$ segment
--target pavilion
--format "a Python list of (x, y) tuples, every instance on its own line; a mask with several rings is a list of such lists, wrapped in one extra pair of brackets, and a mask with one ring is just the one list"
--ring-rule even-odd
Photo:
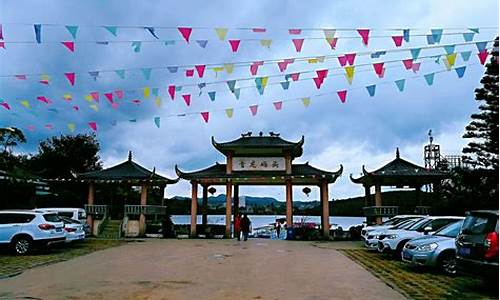
[[(146, 215), (166, 215), (166, 206), (162, 205), (147, 205), (148, 188), (152, 186), (159, 186), (163, 191), (167, 184), (175, 184), (179, 179), (169, 179), (160, 175), (156, 174), (155, 169), (150, 171), (136, 163), (132, 159), (132, 152), (129, 151), (128, 159), (124, 162), (106, 169), (95, 171), (77, 174), (77, 179), (81, 181), (89, 183), (88, 198), (88, 204), (85, 206), (87, 214), (87, 221), (93, 230), (94, 235), (99, 235), (99, 226), (103, 220), (111, 216), (109, 199), (99, 199), (99, 201), (95, 201), (96, 185), (105, 184), (125, 184), (131, 186), (140, 186), (140, 205), (132, 205), (124, 203), (119, 209), (123, 210), (123, 222), (128, 222), (122, 227), (126, 228), (125, 233), (126, 236), (144, 236), (146, 227)], [(95, 217), (101, 218), (99, 221)], [(133, 220), (137, 218), (137, 215), (139, 220)]]
[[(362, 169), (363, 175), (357, 179), (350, 176), (352, 182), (358, 184), (362, 184), (365, 190), (365, 207), (363, 208), (366, 218), (374, 217), (379, 225), (382, 221), (382, 217), (387, 216), (391, 216), (397, 214), (397, 207), (386, 207), (382, 206), (382, 199), (381, 186), (392, 186), (398, 188), (402, 188), (406, 187), (415, 189), (417, 202), (421, 205), (420, 192), (422, 187), (430, 184), (434, 187), (438, 186), (441, 181), (447, 177), (447, 173), (436, 170), (429, 170), (405, 160), (400, 157), (399, 148), (396, 148), (396, 158), (380, 168), (374, 171), (370, 172), (366, 170), (363, 164)], [(369, 206), (371, 202), (371, 187), (375, 186), (375, 206)], [(423, 209), (426, 207), (417, 207), (417, 212), (421, 212), (428, 213), (428, 209)]]
[(197, 214), (198, 184), (203, 188), (202, 207), (202, 223), (206, 226), (207, 219), (208, 191), (210, 186), (225, 185), (226, 189), (226, 220), (225, 237), (229, 238), (231, 234), (231, 219), (232, 205), (234, 216), (238, 215), (239, 199), (239, 185), (284, 185), (286, 189), (286, 221), (289, 227), (293, 222), (292, 186), (297, 185), (312, 185), (319, 186), (322, 209), (321, 227), (325, 238), (329, 236), (329, 222), (328, 185), (335, 182), (342, 173), (342, 164), (337, 172), (330, 172), (318, 169), (306, 163), (294, 165), (293, 160), (301, 156), (303, 151), (304, 136), (297, 142), (291, 142), (280, 138), (278, 134), (271, 132), (269, 136), (264, 136), (261, 131), (258, 136), (253, 136), (250, 132), (233, 141), (219, 143), (212, 137), (212, 145), (226, 157), (226, 164), (217, 163), (205, 169), (189, 172), (182, 171), (175, 165), (177, 175), (181, 178), (190, 181), (192, 186), (191, 213), (191, 225), (190, 232), (192, 237), (196, 237)]

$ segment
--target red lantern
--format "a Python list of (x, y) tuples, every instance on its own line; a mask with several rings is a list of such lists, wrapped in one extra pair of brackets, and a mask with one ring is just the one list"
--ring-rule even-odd
[(306, 187), (302, 189), (303, 193), (306, 194), (307, 197), (309, 197), (309, 192), (310, 194), (311, 190), (309, 187)]

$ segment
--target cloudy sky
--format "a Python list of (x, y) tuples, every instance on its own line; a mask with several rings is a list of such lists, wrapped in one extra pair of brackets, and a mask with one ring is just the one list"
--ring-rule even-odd
[[(498, 0), (470, 1), (466, 0), (426, 1), (283, 1), (158, 1), (148, 0), (139, 2), (126, 0), (46, 1), (3, 0), (0, 4), (0, 17), (6, 49), (0, 49), (0, 102), (9, 103), (10, 111), (0, 106), (0, 126), (16, 126), (24, 129), (29, 141), (16, 151), (33, 152), (40, 140), (60, 133), (69, 134), (68, 123), (75, 123), (76, 132), (91, 132), (87, 122), (96, 122), (102, 150), (100, 155), (106, 167), (127, 159), (127, 150), (132, 150), (136, 161), (169, 177), (175, 177), (174, 164), (185, 170), (201, 169), (224, 159), (210, 144), (211, 135), (221, 142), (235, 139), (243, 132), (279, 132), (283, 138), (294, 141), (305, 135), (304, 155), (297, 160), (328, 170), (337, 170), (340, 164), (344, 164), (344, 174), (330, 189), (330, 197), (337, 198), (361, 195), (363, 190), (349, 181), (349, 174), (359, 175), (363, 163), (370, 171), (394, 158), (395, 147), (399, 147), (404, 158), (423, 165), (423, 146), (427, 141), (427, 132), (431, 128), (444, 154), (459, 154), (465, 142), (461, 138), (470, 115), (477, 109), (473, 94), (485, 69), (478, 62), (476, 45), (458, 45), (455, 52), (473, 51), (470, 60), (465, 63), (459, 53), (455, 65), (468, 67), (460, 80), (454, 70), (447, 72), (441, 56), (436, 64), (436, 56), (445, 54), (442, 47), (421, 50), (419, 72), (406, 71), (400, 60), (411, 58), (410, 51), (391, 51), (396, 49), (390, 36), (403, 33), (384, 30), (390, 28), (412, 28), (410, 42), (397, 49), (427, 47), (426, 35), (433, 28), (445, 28), (440, 45), (463, 43), (462, 33), (472, 26), (482, 28), (473, 41), (493, 40), (498, 30)], [(277, 60), (286, 58), (332, 56), (358, 52), (353, 83), (349, 85), (336, 57), (317, 64), (296, 61), (282, 74), (275, 63), (261, 65), (257, 76), (271, 76), (263, 95), (259, 95), (247, 65), (235, 68), (233, 74), (216, 73), (207, 67), (203, 78), (186, 78), (183, 67), (171, 74), (165, 67)], [(337, 46), (334, 51), (326, 44), (322, 30), (304, 30), (300, 36), (289, 36), (288, 28), (371, 28), (369, 47), (364, 47), (356, 31), (336, 31)], [(284, 198), (284, 188), (244, 187), (241, 194)], [(73, 54), (59, 43), (73, 40), (64, 25), (79, 25)], [(167, 196), (190, 194), (190, 188), (186, 181), (167, 188)], [(331, 70), (319, 91), (313, 82), (314, 71), (327, 68)], [(291, 83), (287, 91), (278, 83), (284, 81), (284, 74), (302, 71), (301, 80)], [(124, 90), (124, 99), (113, 99), (120, 105), (115, 110), (102, 93)], [(244, 78), (235, 85), (241, 89), (240, 99), (236, 100), (223, 81)], [(176, 27), (203, 27), (192, 31), (190, 45), (183, 41)], [(387, 61), (384, 79), (378, 78), (369, 63)], [(160, 108), (154, 96), (143, 98), (144, 87), (159, 88)], [(172, 84), (184, 86), (173, 102), (168, 96), (167, 87)], [(214, 31), (215, 26), (230, 28), (224, 41), (220, 41)], [(36, 44), (33, 27), (34, 23), (42, 25), (42, 43)], [(101, 93), (100, 103), (88, 102), (84, 97), (95, 90)], [(231, 52), (227, 39), (242, 39), (238, 52)], [(305, 38), (302, 51), (297, 53), (290, 38)], [(343, 105), (338, 99), (336, 91), (348, 89), (347, 101)], [(76, 83), (71, 87), (63, 73), (76, 72)], [(433, 85), (428, 87), (422, 75), (436, 72)], [(373, 59), (365, 53), (389, 49), (386, 55)], [(405, 91), (399, 92), (393, 81), (406, 78)], [(104, 29), (102, 25), (119, 26), (116, 38)], [(368, 96), (365, 85), (377, 84), (375, 97)], [(50, 85), (39, 84), (40, 74), (49, 74)], [(259, 39), (273, 39), (270, 49), (260, 46)], [(154, 68), (148, 81), (141, 72), (140, 68)], [(203, 123), (200, 111), (210, 111), (209, 124)], [(133, 52), (131, 41), (142, 41), (140, 52)], [(191, 105), (186, 107), (181, 94), (192, 94)], [(265, 33), (237, 30), (243, 28), (267, 28)], [(298, 186), (295, 190), (295, 199), (307, 200)], [(259, 104), (257, 116), (251, 116), (249, 105)], [(49, 105), (36, 100), (39, 95), (53, 100)], [(300, 97), (311, 97), (310, 107), (304, 107)], [(228, 119), (224, 112), (225, 108), (234, 108), (234, 116)], [(141, 27), (154, 27), (158, 40)], [(283, 101), (282, 110), (276, 111), (272, 102)], [(29, 74), (26, 80), (19, 80), (9, 75)], [(112, 71), (126, 69), (124, 80)], [(205, 48), (200, 47), (194, 40), (209, 40)], [(96, 81), (87, 72), (101, 70)], [(208, 83), (199, 97), (198, 83)], [(216, 91), (215, 101), (210, 101), (209, 91)], [(70, 102), (62, 98), (67, 92), (73, 96)], [(310, 199), (317, 199), (318, 190), (314, 188)], [(155, 117), (160, 117), (160, 129), (153, 122)], [(109, 45), (97, 45), (95, 41), (110, 41)], [(175, 40), (175, 45), (165, 45), (164, 40)]]

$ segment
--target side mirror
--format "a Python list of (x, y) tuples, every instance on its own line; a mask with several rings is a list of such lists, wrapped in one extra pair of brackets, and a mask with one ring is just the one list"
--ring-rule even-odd
[(426, 235), (430, 232), (432, 232), (432, 227), (425, 227), (424, 230), (424, 234), (426, 234)]

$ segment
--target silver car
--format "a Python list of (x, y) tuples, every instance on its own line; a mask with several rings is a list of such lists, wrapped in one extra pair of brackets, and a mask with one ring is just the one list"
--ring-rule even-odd
[(452, 275), (456, 274), (456, 265), (455, 256), (456, 250), (455, 243), (455, 239), (459, 232), (463, 222), (463, 220), (450, 224), (437, 231), (433, 235), (429, 235), (413, 239), (406, 243), (402, 252), (402, 260), (413, 265), (428, 266), (428, 267), (437, 268), (442, 272), (446, 274)]

